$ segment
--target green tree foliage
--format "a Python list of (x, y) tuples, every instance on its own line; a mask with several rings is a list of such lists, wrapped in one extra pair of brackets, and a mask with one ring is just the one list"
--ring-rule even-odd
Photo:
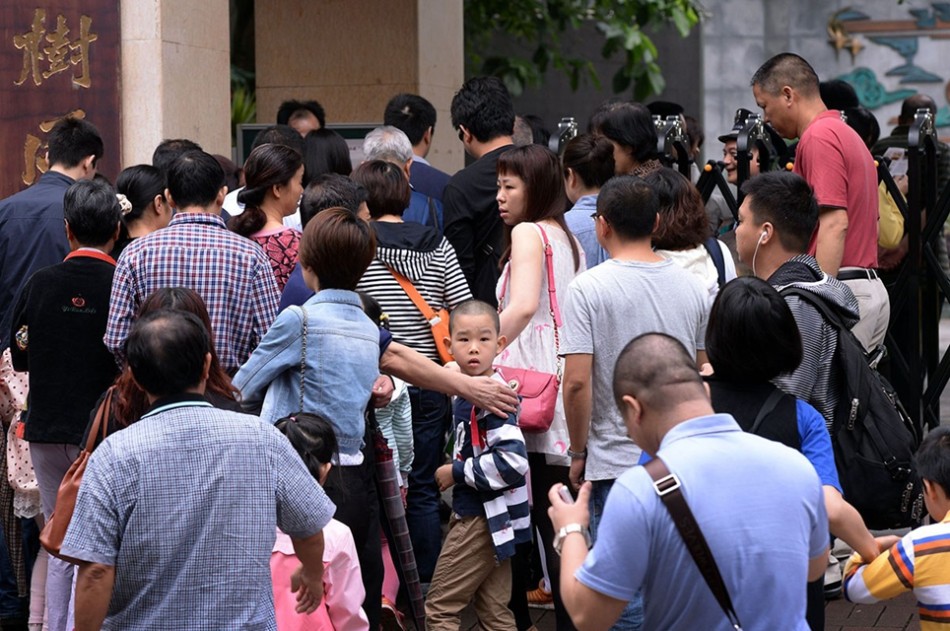
[[(603, 39), (601, 53), (606, 60), (620, 55), (623, 62), (611, 81), (613, 91), (620, 94), (633, 86), (633, 97), (639, 100), (662, 91), (665, 83), (658, 61), (657, 49), (645, 29), (672, 24), (684, 38), (698, 22), (702, 10), (698, 0), (464, 0), (465, 44), (469, 66), (475, 73), (499, 76), (514, 95), (520, 94), (526, 86), (537, 86), (549, 68), (566, 74), (574, 91), (587, 79), (600, 88), (600, 80), (590, 59), (565, 54), (562, 44), (563, 33), (579, 29), (586, 22), (594, 22)], [(488, 53), (494, 32), (502, 32), (534, 48), (531, 58), (494, 55)]]

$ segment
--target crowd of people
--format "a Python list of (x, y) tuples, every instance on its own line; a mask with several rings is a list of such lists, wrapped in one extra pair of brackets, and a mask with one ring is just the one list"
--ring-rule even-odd
[[(511, 98), (498, 78), (472, 77), (453, 96), (450, 117), (471, 163), (451, 176), (425, 161), (437, 120), (434, 107), (420, 95), (396, 94), (363, 144), (364, 162), (355, 166), (317, 101), (286, 101), (240, 166), (185, 139), (162, 141), (149, 165), (128, 166), (112, 184), (96, 171), (104, 144), (90, 121), (64, 118), (49, 132), (49, 169), (35, 185), (0, 202), (0, 401), (6, 445), (0, 488), (0, 629), (404, 629), (425, 617), (428, 630), (457, 630), (469, 605), (486, 631), (533, 630), (529, 604), (550, 603), (557, 629), (732, 629), (824, 629), (824, 600), (843, 587), (829, 551), (834, 537), (846, 547), (845, 596), (870, 603), (914, 588), (924, 629), (947, 622), (946, 570), (950, 536), (950, 431), (934, 429), (923, 442), (917, 462), (932, 523), (901, 538), (873, 536), (841, 487), (833, 447), (843, 382), (834, 360), (840, 333), (801, 291), (829, 305), (869, 353), (882, 344), (889, 320), (888, 294), (879, 275), (879, 228), (886, 202), (870, 151), (880, 132), (862, 137), (827, 101), (816, 73), (803, 58), (786, 52), (767, 61), (752, 77), (750, 93), (777, 143), (796, 140), (793, 171), (754, 162), (737, 215), (722, 212), (721, 199), (703, 200), (691, 180), (661, 162), (652, 111), (672, 106), (611, 100), (594, 110), (587, 130), (552, 152), (536, 117), (516, 117)], [(671, 493), (692, 513), (714, 561), (702, 564), (678, 530)], [(740, 110), (735, 128), (721, 135), (725, 177), (736, 184), (736, 139), (749, 111)], [(49, 552), (36, 546), (38, 529), (70, 509), (65, 537)], [(57, 501), (79, 464), (85, 467), (74, 509)], [(684, 117), (694, 156), (705, 139), (696, 119)], [(901, 234), (890, 236), (880, 258), (900, 259)], [(391, 459), (396, 498), (379, 483)]]

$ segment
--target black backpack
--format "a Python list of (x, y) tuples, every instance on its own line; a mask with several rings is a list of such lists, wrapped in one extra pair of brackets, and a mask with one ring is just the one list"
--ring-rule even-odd
[(841, 390), (831, 429), (831, 435), (836, 464), (845, 499), (856, 508), (870, 529), (886, 529), (917, 526), (924, 511), (922, 485), (912, 458), (920, 442), (920, 433), (900, 402), (892, 386), (871, 366), (861, 344), (839, 316), (820, 296), (798, 287), (787, 287), (781, 291), (782, 296), (794, 295), (813, 306), (839, 334), (834, 359)]

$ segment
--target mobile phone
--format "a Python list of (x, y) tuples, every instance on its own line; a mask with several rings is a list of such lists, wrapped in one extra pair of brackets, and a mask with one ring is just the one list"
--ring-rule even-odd
[(572, 504), (575, 502), (574, 498), (571, 493), (569, 489), (566, 485), (563, 485), (559, 488), (558, 493), (561, 498), (565, 503)]

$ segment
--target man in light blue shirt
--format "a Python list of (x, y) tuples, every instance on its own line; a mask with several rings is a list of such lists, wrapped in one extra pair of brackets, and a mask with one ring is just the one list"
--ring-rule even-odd
[[(652, 333), (633, 339), (620, 354), (613, 376), (614, 395), (632, 439), (647, 452), (662, 459), (680, 481), (682, 492), (708, 543), (740, 621), (746, 631), (780, 629), (805, 631), (805, 580), (815, 580), (823, 574), (827, 560), (829, 537), (821, 485), (814, 469), (802, 455), (780, 444), (743, 432), (731, 416), (714, 414), (693, 358), (680, 343), (667, 335)], [(561, 586), (563, 601), (578, 628), (596, 630), (608, 628), (638, 591), (642, 589), (645, 629), (697, 629), (724, 630), (733, 628), (698, 569), (644, 467), (632, 468), (618, 478), (607, 500), (594, 547), (588, 552), (583, 536), (588, 522), (589, 482), (583, 485), (575, 504), (566, 504), (558, 495), (560, 484), (551, 489), (552, 519), (561, 553)]]
[(189, 313), (161, 310), (143, 316), (133, 326), (127, 344), (127, 360), (137, 383), (146, 391), (152, 408), (138, 422), (106, 438), (90, 458), (61, 554), (79, 562), (74, 629), (185, 630), (200, 628), (277, 630), (268, 562), (278, 527), (290, 536), (302, 565), (295, 577), (299, 613), (315, 611), (323, 593), (323, 529), (336, 509), (283, 435), (256, 417), (214, 409), (203, 397), (210, 364), (210, 337), (199, 318)]

